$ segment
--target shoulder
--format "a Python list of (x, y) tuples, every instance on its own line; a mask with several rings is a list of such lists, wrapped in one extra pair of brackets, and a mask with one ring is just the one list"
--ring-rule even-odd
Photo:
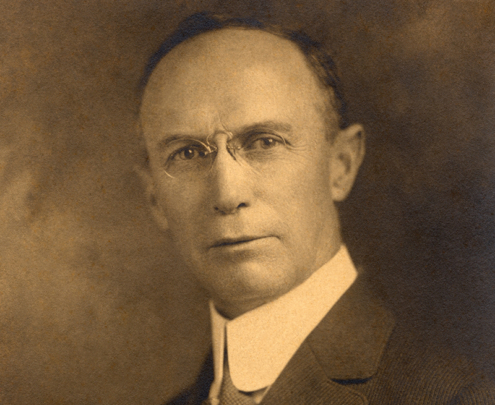
[(191, 389), (190, 389), (183, 392), (171, 400), (165, 403), (167, 404), (164, 405), (184, 405), (191, 404), (192, 402), (192, 394)]
[(495, 382), (492, 378), (478, 370), (470, 359), (443, 345), (419, 338), (411, 331), (401, 331), (399, 327), (392, 335), (381, 360), (377, 374), (370, 380), (369, 391), (372, 397), (381, 398), (382, 403), (395, 403), (384, 399), (400, 399), (400, 403), (441, 403), (471, 405), (495, 404)]
[(495, 382), (482, 375), (478, 375), (473, 382), (461, 390), (457, 396), (454, 403), (456, 405), (476, 405), (495, 404)]
[(210, 387), (213, 381), (213, 358), (211, 350), (207, 356), (203, 364), (203, 366), (199, 374), (195, 383), (187, 389), (183, 391), (171, 400), (164, 405), (198, 405), (207, 399)]

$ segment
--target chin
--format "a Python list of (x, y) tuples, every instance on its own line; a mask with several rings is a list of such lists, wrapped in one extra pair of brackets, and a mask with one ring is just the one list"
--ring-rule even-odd
[(223, 310), (227, 313), (232, 312), (225, 309), (229, 307), (234, 308), (238, 308), (235, 312), (246, 312), (266, 303), (274, 300), (283, 295), (298, 285), (298, 280), (294, 273), (281, 268), (267, 270), (268, 266), (243, 265), (231, 270), (226, 274), (219, 275), (215, 283), (208, 288), (214, 300), (222, 303)]

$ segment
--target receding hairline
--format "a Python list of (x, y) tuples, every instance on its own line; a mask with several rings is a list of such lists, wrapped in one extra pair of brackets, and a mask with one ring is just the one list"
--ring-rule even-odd
[[(313, 101), (314, 107), (322, 119), (323, 124), (326, 129), (328, 139), (332, 139), (339, 126), (339, 114), (335, 106), (331, 101), (334, 96), (332, 88), (324, 86), (307, 57), (297, 44), (282, 35), (254, 27), (245, 27), (230, 26), (220, 28), (215, 30), (203, 32), (197, 35), (187, 39), (177, 45), (160, 59), (151, 73), (145, 87), (142, 97), (142, 103), (145, 98), (148, 88), (155, 85), (153, 77), (161, 71), (160, 66), (163, 67), (167, 60), (175, 59), (175, 63), (181, 63), (181, 59), (186, 59), (191, 57), (198, 58), (205, 54), (205, 48), (198, 47), (194, 47), (194, 42), (204, 41), (211, 37), (221, 35), (227, 31), (249, 32), (258, 33), (261, 35), (271, 37), (275, 40), (280, 39), (287, 45), (287, 59), (293, 57), (288, 54), (292, 52), (300, 56), (300, 62), (305, 66), (314, 86), (314, 91), (318, 91), (319, 95)], [(216, 43), (221, 47), (221, 42), (230, 42), (228, 36)], [(281, 62), (273, 58), (272, 62), (277, 63)], [(256, 48), (257, 44), (255, 42), (252, 49)]]
[(303, 32), (287, 30), (281, 26), (269, 23), (250, 17), (238, 17), (207, 12), (199, 12), (186, 18), (178, 25), (177, 29), (167, 36), (158, 49), (150, 58), (141, 81), (141, 101), (149, 79), (158, 65), (165, 56), (181, 44), (205, 34), (232, 28), (265, 32), (286, 40), (296, 46), (303, 55), (308, 67), (315, 75), (323, 91), (326, 101), (326, 120), (333, 122), (332, 115), (337, 117), (337, 126), (341, 128), (348, 126), (347, 116), (347, 107), (343, 94), (337, 68), (332, 58), (321, 43), (315, 41)]
[[(212, 31), (208, 31), (187, 39), (176, 46), (160, 59), (150, 74), (146, 84), (146, 88), (154, 75), (166, 61), (172, 59), (179, 61), (183, 58), (189, 59), (196, 58), (200, 58), (204, 55), (210, 56), (218, 49), (221, 54), (223, 48), (221, 42), (228, 43), (235, 41), (235, 38), (226, 36), (218, 41), (213, 42), (213, 46), (210, 48), (211, 41), (207, 42), (204, 47), (194, 47), (194, 43), (207, 40), (210, 37), (222, 35), (227, 31), (233, 31), (259, 34), (265, 36), (271, 37), (275, 40), (279, 39), (286, 44), (288, 53), (281, 59), (287, 60), (291, 59), (290, 52), (299, 55), (301, 61), (306, 67), (311, 76), (322, 89), (325, 89), (311, 65), (308, 59), (297, 45), (285, 37), (264, 30), (248, 27), (226, 27)], [(258, 48), (262, 51), (264, 47), (259, 45), (260, 41), (247, 46), (253, 49)], [(274, 44), (274, 48), (281, 49)], [(265, 52), (272, 56), (271, 52)], [(274, 62), (280, 62), (274, 59)], [(263, 54), (261, 52), (256, 55)], [(259, 59), (263, 62), (265, 60)]]

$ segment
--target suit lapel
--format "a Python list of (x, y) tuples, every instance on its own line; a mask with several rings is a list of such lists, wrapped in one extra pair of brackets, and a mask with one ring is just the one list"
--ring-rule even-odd
[(184, 396), (180, 398), (175, 402), (173, 402), (169, 405), (200, 405), (208, 399), (209, 391), (214, 378), (213, 361), (213, 355), (212, 351), (210, 351), (204, 363), (200, 373), (197, 378), (196, 382), (190, 391), (186, 392)]
[(358, 279), (307, 338), (308, 343), (328, 377), (334, 380), (365, 380), (371, 378), (376, 372), (382, 355), (395, 324), (394, 317), (369, 291), (362, 279)]
[(363, 405), (368, 403), (366, 396), (351, 388), (370, 379), (376, 372), (383, 352), (395, 322), (390, 312), (374, 299), (365, 286), (362, 279), (358, 279), (307, 338), (270, 389), (261, 403), (263, 405), (290, 404), (310, 404)]
[(303, 344), (288, 364), (277, 380), (270, 389), (261, 403), (261, 405), (277, 405), (281, 404), (294, 405), (363, 405), (367, 404), (366, 398), (362, 394), (330, 380), (320, 365), (311, 349), (307, 343)]

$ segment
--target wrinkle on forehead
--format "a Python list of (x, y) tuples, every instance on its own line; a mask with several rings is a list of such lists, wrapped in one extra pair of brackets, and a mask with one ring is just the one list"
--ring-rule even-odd
[[(148, 128), (153, 127), (156, 120), (156, 130), (160, 131), (164, 137), (193, 137), (199, 140), (205, 140), (217, 134), (222, 133), (228, 134), (232, 137), (232, 129), (227, 127), (221, 119), (219, 112), (213, 109), (197, 108), (183, 109), (171, 110), (167, 112), (169, 126), (163, 127), (163, 118), (154, 120), (148, 113), (148, 118), (146, 123)], [(195, 117), (195, 119), (183, 119), (183, 117)], [(154, 118), (160, 118), (158, 114), (154, 113)]]

